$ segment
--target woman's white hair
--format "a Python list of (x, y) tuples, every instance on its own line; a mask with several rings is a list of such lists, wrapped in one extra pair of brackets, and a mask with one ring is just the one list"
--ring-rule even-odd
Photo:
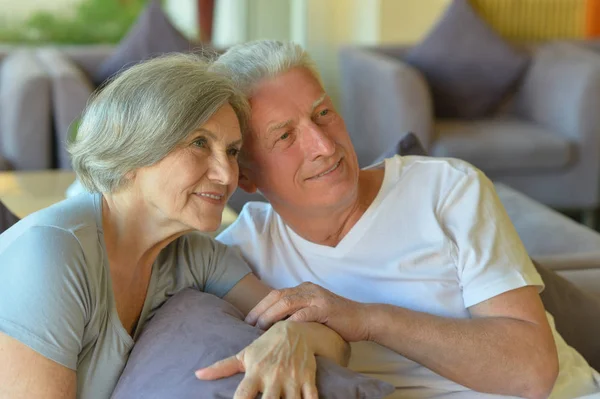
[(308, 54), (300, 45), (290, 42), (284, 42), (273, 40), (259, 40), (233, 46), (216, 60), (215, 67), (229, 73), (236, 86), (240, 90), (248, 97), (252, 94), (252, 90), (260, 81), (273, 78), (294, 68), (300, 67), (308, 69), (322, 85), (321, 79), (315, 64)]
[(226, 74), (211, 69), (208, 61), (199, 55), (187, 54), (170, 54), (137, 64), (118, 75), (91, 98), (83, 115), (75, 138), (68, 143), (68, 150), (71, 156), (73, 168), (84, 187), (91, 192), (116, 192), (128, 182), (127, 175), (138, 168), (153, 165), (164, 158), (195, 130), (210, 119), (224, 104), (230, 104), (238, 117), (243, 133), (247, 123), (249, 110), (247, 101)]

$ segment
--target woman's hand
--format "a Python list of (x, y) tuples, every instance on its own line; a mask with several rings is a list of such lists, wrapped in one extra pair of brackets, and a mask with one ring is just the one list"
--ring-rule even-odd
[(212, 380), (226, 377), (245, 371), (245, 376), (235, 392), (234, 399), (254, 399), (259, 392), (263, 392), (263, 399), (278, 399), (282, 397), (289, 399), (319, 399), (316, 387), (316, 367), (315, 350), (307, 338), (306, 329), (306, 323), (301, 323), (290, 321), (283, 321), (277, 323), (260, 337), (247, 347), (236, 355), (218, 362), (206, 368), (196, 371), (197, 378), (205, 380)]

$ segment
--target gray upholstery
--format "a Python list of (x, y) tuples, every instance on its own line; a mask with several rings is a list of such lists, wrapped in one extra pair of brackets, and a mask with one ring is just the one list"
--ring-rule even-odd
[(0, 157), (4, 159), (0, 168), (21, 169), (44, 169), (52, 166), (53, 159), (51, 137), (50, 81), (33, 50), (6, 48), (0, 66)]
[(495, 183), (496, 191), (525, 247), (530, 256), (541, 265), (556, 272), (586, 291), (600, 297), (600, 234), (584, 225), (577, 223), (565, 216), (500, 183)]
[(56, 167), (61, 168), (70, 168), (70, 158), (66, 149), (67, 135), (69, 131), (69, 125), (80, 116), (82, 109), (81, 104), (85, 105), (94, 88), (81, 68), (77, 67), (65, 54), (56, 48), (49, 47), (40, 49), (37, 54), (51, 78), (51, 95), (53, 107), (54, 123), (54, 146), (56, 154)]
[(64, 169), (71, 169), (70, 159), (65, 146), (70, 126), (82, 113), (90, 96), (95, 89), (90, 77), (102, 62), (108, 58), (114, 51), (114, 47), (105, 45), (94, 45), (92, 46), (75, 46), (45, 47), (37, 49), (37, 55), (43, 67), (51, 80), (51, 91), (53, 120), (52, 126), (54, 145), (56, 156), (56, 167)]
[[(367, 165), (395, 144), (401, 135), (408, 131), (414, 131), (431, 153), (469, 159), (493, 179), (509, 185), (543, 203), (556, 208), (596, 209), (600, 203), (600, 136), (598, 132), (600, 121), (600, 56), (571, 43), (556, 42), (542, 45), (532, 50), (532, 63), (515, 93), (513, 101), (508, 101), (502, 112), (489, 119), (474, 122), (455, 121), (452, 130), (468, 131), (471, 137), (468, 141), (463, 134), (452, 135), (447, 121), (435, 121), (432, 114), (430, 89), (422, 74), (401, 59), (406, 50), (402, 47), (344, 47), (340, 53), (343, 114), (362, 166)], [(525, 132), (519, 139), (519, 144), (511, 143), (518, 135), (517, 130), (492, 138), (492, 130), (499, 132), (502, 125), (509, 128), (505, 121), (495, 121), (500, 117), (523, 123), (519, 129)], [(535, 149), (535, 158), (515, 161), (516, 156), (531, 158), (533, 145)], [(510, 159), (513, 164), (498, 168), (504, 159)], [(482, 140), (481, 144), (470, 143), (466, 148), (465, 142)], [(474, 128), (487, 134), (476, 134)], [(499, 148), (499, 140), (506, 140)]]
[(559, 170), (568, 166), (570, 162), (574, 162), (574, 156), (569, 140), (541, 126), (522, 119), (510, 118), (498, 118), (496, 119), (472, 121), (440, 120), (435, 124), (436, 139), (430, 150), (430, 155), (444, 157), (454, 157), (466, 160), (484, 170), (489, 174), (519, 172), (523, 171), (535, 172), (541, 170)]

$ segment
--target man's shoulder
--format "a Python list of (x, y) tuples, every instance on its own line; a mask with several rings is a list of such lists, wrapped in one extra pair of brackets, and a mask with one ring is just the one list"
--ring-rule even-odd
[(431, 174), (446, 174), (450, 173), (459, 176), (465, 176), (475, 173), (479, 170), (468, 162), (461, 159), (424, 156), (397, 156), (386, 160), (386, 168), (397, 168), (402, 174), (410, 172), (415, 172)]
[(476, 167), (465, 161), (453, 158), (440, 158), (425, 156), (396, 156), (385, 160), (386, 181), (390, 184), (402, 190), (409, 188), (412, 190), (421, 190), (439, 192), (451, 187), (466, 178), (473, 177), (478, 178), (481, 173)]
[(251, 238), (255, 240), (263, 237), (267, 238), (265, 234), (277, 217), (277, 215), (270, 204), (265, 202), (248, 202), (243, 207), (237, 219), (230, 226), (217, 236), (217, 240), (229, 245), (236, 245), (242, 240), (247, 241)]

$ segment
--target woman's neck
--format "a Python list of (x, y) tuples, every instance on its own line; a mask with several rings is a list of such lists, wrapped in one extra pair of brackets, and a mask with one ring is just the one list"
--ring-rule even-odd
[(110, 262), (119, 274), (134, 275), (140, 271), (151, 267), (161, 250), (173, 241), (190, 230), (184, 230), (181, 224), (176, 225), (157, 214), (157, 211), (135, 194), (127, 192), (103, 195), (102, 204), (102, 220), (105, 244)]
[(384, 169), (360, 171), (356, 193), (348, 203), (334, 210), (328, 209), (321, 212), (310, 212), (302, 214), (296, 212), (280, 213), (284, 221), (297, 234), (305, 239), (314, 243), (333, 247), (337, 246), (360, 219), (373, 202), (381, 187), (384, 175)]

